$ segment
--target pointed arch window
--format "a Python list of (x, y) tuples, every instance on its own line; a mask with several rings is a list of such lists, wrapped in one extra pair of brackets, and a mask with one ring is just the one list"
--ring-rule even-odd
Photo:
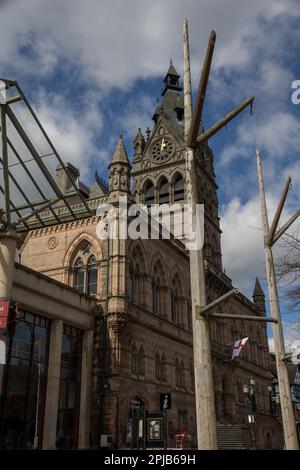
[(172, 315), (172, 319), (174, 322), (178, 322), (178, 291), (174, 281), (172, 285), (171, 298), (171, 305)]
[(129, 270), (129, 281), (128, 292), (131, 303), (132, 302), (136, 304), (139, 304), (140, 298), (140, 270), (139, 265), (137, 262), (135, 265), (131, 264)]
[(169, 203), (169, 185), (168, 181), (164, 176), (160, 181), (158, 188), (159, 194), (159, 204), (168, 203)]
[(158, 276), (156, 275), (155, 275), (152, 281), (152, 304), (153, 312), (159, 315), (160, 313), (160, 291), (161, 289), (160, 284), (160, 280)]
[(97, 292), (98, 269), (97, 265), (97, 261), (96, 257), (93, 255), (89, 258), (87, 266), (87, 293), (90, 295), (95, 295)]
[(149, 207), (151, 205), (155, 203), (154, 186), (152, 182), (151, 181), (147, 181), (145, 185), (144, 197), (144, 201), (145, 205)]
[(80, 291), (90, 295), (96, 295), (98, 288), (98, 262), (96, 257), (91, 253), (92, 245), (83, 245), (73, 265), (73, 286)]
[(184, 200), (184, 181), (182, 175), (179, 174), (175, 176), (173, 184), (173, 198), (174, 202)]
[(162, 380), (162, 366), (160, 358), (160, 356), (159, 352), (156, 352), (155, 357), (155, 376), (156, 380)]
[(182, 312), (181, 306), (182, 294), (182, 285), (179, 278), (179, 277), (177, 273), (173, 279), (171, 289), (171, 317), (173, 322), (178, 323), (182, 323), (182, 316), (181, 318)]
[(192, 330), (192, 306), (190, 298), (190, 295), (187, 302), (187, 312), (188, 328), (190, 330)]
[(74, 281), (74, 287), (83, 292), (84, 292), (85, 282), (84, 262), (83, 262), (82, 258), (79, 257), (75, 262), (74, 267), (75, 272)]
[(180, 367), (178, 359), (176, 357), (175, 362), (175, 386), (179, 388), (180, 388), (181, 379), (180, 376)]
[(139, 353), (139, 375), (144, 376), (145, 374), (145, 354), (143, 346), (140, 346)]
[(133, 344), (132, 349), (132, 357), (131, 366), (131, 370), (133, 374), (138, 375), (139, 371), (139, 355), (135, 344)]
[(163, 354), (161, 362), (161, 373), (162, 377), (161, 377), (163, 382), (167, 382), (167, 362), (165, 354)]
[(181, 361), (180, 368), (180, 386), (181, 388), (185, 388), (185, 366), (183, 361)]

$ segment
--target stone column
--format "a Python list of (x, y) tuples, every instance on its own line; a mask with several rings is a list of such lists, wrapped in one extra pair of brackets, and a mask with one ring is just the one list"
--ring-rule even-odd
[(80, 399), (79, 422), (78, 447), (80, 449), (85, 449), (90, 447), (90, 425), (91, 411), (90, 407), (91, 403), (92, 379), (92, 368), (93, 346), (93, 336), (94, 332), (90, 330), (84, 332), (83, 339), (82, 359), (81, 370), (81, 380)]
[[(21, 245), (21, 238), (12, 230), (8, 230), (8, 231), (0, 233), (0, 300), (10, 300), (12, 296), (12, 286), (13, 282), (14, 266), (17, 246), (19, 248)], [(1, 396), (3, 378), (4, 374), (4, 369), (5, 365), (0, 364), (0, 394)], [(7, 342), (7, 336), (0, 334), (1, 347), (5, 350)]]
[(51, 327), (50, 343), (48, 368), (47, 385), (45, 405), (45, 411), (43, 429), (43, 438), (42, 449), (55, 449), (57, 424), (60, 377), (61, 359), (62, 338), (63, 324), (63, 320), (53, 320)]
[(0, 233), (0, 298), (7, 299), (11, 297), (12, 293), (12, 289), (14, 266), (17, 245), (19, 246), (21, 242), (20, 237), (15, 233), (11, 231)]

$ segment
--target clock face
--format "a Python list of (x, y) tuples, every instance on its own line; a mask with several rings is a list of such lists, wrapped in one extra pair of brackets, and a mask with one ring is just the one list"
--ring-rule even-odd
[(174, 143), (171, 139), (163, 137), (154, 141), (154, 142), (151, 149), (151, 156), (152, 160), (156, 163), (160, 163), (165, 161), (169, 159), (173, 155), (175, 150), (175, 145)]

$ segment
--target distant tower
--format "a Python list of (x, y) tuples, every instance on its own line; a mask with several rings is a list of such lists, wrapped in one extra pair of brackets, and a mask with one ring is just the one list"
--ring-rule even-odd
[(257, 277), (256, 276), (255, 288), (254, 286), (253, 297), (253, 302), (261, 311), (261, 312), (265, 314), (266, 313), (265, 300), (265, 295), (260, 283)]
[(120, 136), (109, 167), (109, 190), (110, 194), (114, 193), (115, 196), (117, 192), (125, 193), (124, 192), (128, 193), (130, 190), (130, 176), (131, 166), (123, 143), (122, 134)]

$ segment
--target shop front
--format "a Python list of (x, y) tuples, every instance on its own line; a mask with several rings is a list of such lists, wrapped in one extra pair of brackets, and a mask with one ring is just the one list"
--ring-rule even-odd
[[(95, 301), (86, 297), (73, 290), (32, 271), (19, 266), (16, 270), (16, 283), (13, 303), (15, 310), (14, 324), (8, 328), (1, 328), (0, 335), (2, 349), (0, 367), (1, 398), (0, 407), (0, 448), (9, 450), (14, 449), (68, 449), (89, 447), (90, 417), (90, 401), (92, 374), (93, 329), (95, 322)], [(25, 293), (27, 281), (31, 286), (31, 293)], [(63, 302), (58, 301), (62, 296), (60, 290), (64, 289)], [(36, 286), (36, 294), (32, 286)]]

